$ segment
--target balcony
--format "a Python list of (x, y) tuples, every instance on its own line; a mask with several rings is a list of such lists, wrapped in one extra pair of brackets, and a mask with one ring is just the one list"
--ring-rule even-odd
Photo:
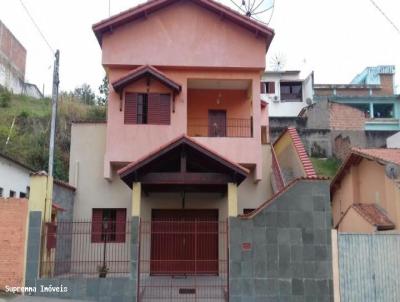
[(252, 119), (236, 118), (226, 119), (222, 113), (219, 117), (211, 118), (193, 118), (188, 121), (188, 135), (194, 137), (253, 137)]

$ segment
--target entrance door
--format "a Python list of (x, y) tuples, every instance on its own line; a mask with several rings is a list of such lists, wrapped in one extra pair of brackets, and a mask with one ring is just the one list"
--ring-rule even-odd
[(226, 111), (224, 110), (209, 110), (208, 115), (208, 127), (209, 131), (208, 135), (211, 137), (225, 137), (226, 135), (226, 125), (227, 127)]
[(153, 275), (218, 275), (218, 210), (153, 210), (152, 213), (150, 273)]

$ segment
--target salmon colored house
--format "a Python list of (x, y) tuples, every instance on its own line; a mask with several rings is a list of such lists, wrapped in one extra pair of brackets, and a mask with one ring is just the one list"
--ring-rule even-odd
[(400, 227), (400, 149), (359, 149), (354, 148), (345, 161), (337, 174), (331, 184), (331, 191), (332, 207), (334, 226), (341, 232), (371, 233), (387, 231), (399, 233)]

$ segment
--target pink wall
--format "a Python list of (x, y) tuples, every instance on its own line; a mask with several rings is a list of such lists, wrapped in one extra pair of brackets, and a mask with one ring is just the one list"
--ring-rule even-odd
[(102, 44), (103, 56), (102, 61), (103, 65), (142, 65), (146, 64), (158, 66), (177, 66), (254, 68), (263, 70), (265, 66), (265, 60), (266, 42), (264, 38), (256, 36), (254, 32), (249, 31), (189, 1), (173, 4), (144, 18), (120, 27), (112, 33), (104, 34)]
[[(164, 73), (182, 86), (182, 91), (175, 99), (175, 112), (171, 112), (171, 125), (125, 125), (123, 119), (123, 111), (120, 111), (120, 101), (119, 96), (111, 87), (110, 92), (108, 108), (107, 143), (105, 158), (105, 177), (109, 178), (111, 174), (110, 162), (129, 162), (134, 161), (154, 150), (178, 136), (187, 132), (187, 87), (188, 79), (246, 79), (251, 81), (250, 96), (252, 103), (251, 109), (254, 123), (254, 137), (250, 138), (218, 138), (196, 137), (195, 139), (204, 144), (235, 162), (256, 167), (256, 178), (261, 180), (261, 140), (260, 119), (261, 113), (259, 91), (260, 72), (256, 71), (238, 71), (234, 72), (215, 70), (192, 70), (162, 69)], [(144, 80), (128, 87), (124, 91), (141, 92), (148, 92)], [(109, 69), (110, 82), (129, 72), (129, 70), (117, 69)], [(152, 81), (149, 88), (149, 92), (164, 92), (169, 91), (158, 82)]]

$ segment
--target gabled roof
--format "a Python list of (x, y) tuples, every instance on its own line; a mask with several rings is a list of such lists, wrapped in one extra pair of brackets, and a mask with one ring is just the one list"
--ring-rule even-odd
[(353, 209), (369, 223), (377, 228), (377, 230), (390, 230), (395, 228), (395, 224), (391, 220), (384, 211), (375, 204), (357, 203), (351, 205), (345, 212), (335, 226), (337, 228), (346, 215), (350, 209)]
[(0, 158), (3, 158), (10, 162), (11, 162), (19, 166), (24, 169), (30, 171), (28, 172), (33, 172), (34, 170), (30, 167), (25, 164), (18, 161), (10, 157), (9, 156), (2, 153), (0, 153)]
[(363, 158), (376, 161), (376, 162), (385, 164), (392, 163), (400, 165), (400, 149), (394, 148), (389, 149), (381, 148), (362, 149), (360, 148), (352, 148), (350, 153), (345, 160), (337, 173), (333, 179), (331, 183), (331, 190), (334, 191), (337, 185), (342, 179), (346, 174), (346, 172), (352, 165), (360, 163)]
[[(148, 15), (166, 7), (174, 3), (178, 2), (178, 0), (151, 0), (120, 13), (93, 25), (93, 30), (101, 46), (102, 43), (102, 37), (104, 33), (114, 30), (118, 27)], [(215, 13), (222, 18), (225, 18), (236, 24), (245, 28), (254, 33), (267, 39), (267, 50), (275, 33), (272, 29), (265, 25), (241, 14), (224, 5), (212, 0), (185, 0), (190, 1), (206, 9)]]
[(159, 81), (166, 86), (172, 90), (176, 92), (181, 92), (181, 85), (168, 78), (166, 75), (153, 66), (147, 65), (142, 65), (132, 71), (126, 75), (113, 82), (112, 85), (114, 89), (117, 93), (121, 93), (124, 88), (130, 84), (138, 80), (146, 77), (150, 77), (155, 79)]
[(306, 175), (305, 176), (310, 178), (317, 177), (317, 175), (315, 171), (312, 163), (308, 156), (304, 146), (296, 129), (296, 128), (292, 127), (288, 127), (285, 131), (284, 130), (278, 138), (277, 138), (273, 144), (273, 147), (287, 132), (290, 137), (292, 141), (294, 147), (299, 157), (299, 159), (303, 167), (304, 171)]
[(185, 135), (183, 135), (178, 137), (143, 157), (131, 163), (117, 171), (122, 180), (130, 186), (132, 185), (128, 180), (131, 175), (135, 174), (141, 168), (151, 163), (160, 157), (164, 154), (170, 151), (183, 145), (194, 149), (202, 154), (207, 157), (217, 162), (222, 165), (236, 175), (237, 182), (240, 183), (246, 178), (249, 173), (249, 170), (238, 164), (233, 162), (212, 150), (201, 144), (200, 144), (191, 138)]

